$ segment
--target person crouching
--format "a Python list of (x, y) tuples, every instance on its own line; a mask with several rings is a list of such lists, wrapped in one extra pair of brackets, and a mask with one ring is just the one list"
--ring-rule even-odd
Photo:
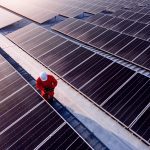
[(57, 81), (53, 76), (48, 74), (45, 72), (41, 72), (40, 75), (36, 81), (36, 88), (41, 91), (42, 98), (43, 96), (48, 102), (52, 102), (53, 101), (54, 91), (54, 90), (57, 85)]

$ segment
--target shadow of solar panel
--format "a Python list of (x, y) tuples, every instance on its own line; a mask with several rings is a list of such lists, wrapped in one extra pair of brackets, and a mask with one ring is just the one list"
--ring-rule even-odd
[(148, 142), (148, 141), (150, 138), (150, 133), (149, 135), (150, 131), (150, 127), (149, 129), (150, 125), (150, 114), (149, 116), (150, 112), (150, 106), (143, 114), (134, 124), (131, 128), (134, 132), (138, 134), (144, 139)]

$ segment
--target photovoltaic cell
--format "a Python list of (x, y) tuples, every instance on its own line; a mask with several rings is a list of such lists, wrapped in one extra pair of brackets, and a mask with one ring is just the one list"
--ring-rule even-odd
[[(134, 37), (129, 36), (125, 35), (128, 37), (121, 39), (123, 40), (121, 40), (116, 44), (114, 46), (110, 47), (108, 51), (112, 53), (116, 53), (117, 52), (126, 45), (134, 39)], [(108, 44), (109, 44), (109, 43), (108, 42)]]
[(85, 22), (80, 20), (78, 20), (74, 22), (69, 25), (68, 25), (65, 27), (61, 29), (59, 29), (59, 32), (61, 32), (65, 34), (67, 34), (72, 31), (81, 26), (85, 24)]
[(124, 68), (124, 67), (120, 65), (115, 63), (109, 67), (101, 73), (95, 78), (92, 80), (86, 85), (81, 89), (82, 92), (89, 97), (96, 103), (99, 105), (103, 102), (118, 88), (132, 75), (133, 75), (134, 71), (129, 70), (131, 69)]
[[(131, 124), (134, 120), (141, 112), (147, 105), (149, 102), (150, 93), (149, 95), (148, 92), (148, 91), (150, 87), (148, 87), (148, 78), (143, 76), (143, 75), (138, 74), (132, 78), (123, 88), (112, 97), (104, 104), (103, 108), (105, 109), (114, 116), (122, 122), (127, 126)], [(142, 102), (141, 100), (142, 97)]]
[(108, 66), (111, 62), (112, 61), (102, 58), (104, 59), (101, 59), (96, 63), (92, 65), (91, 63), (91, 67), (89, 69), (85, 70), (83, 74), (82, 74), (78, 77), (76, 78), (72, 81), (71, 82), (72, 85), (77, 88), (80, 88), (95, 76), (101, 71)]
[(150, 106), (139, 119), (132, 127), (131, 129), (138, 134), (147, 141), (150, 139), (150, 133), (149, 135), (150, 131), (150, 127), (149, 129), (150, 125), (150, 114), (149, 116), (150, 112)]
[(112, 47), (118, 44), (118, 43), (128, 37), (128, 36), (124, 34), (120, 34), (120, 35), (113, 39), (112, 41), (108, 42), (108, 44), (104, 45), (102, 48), (103, 50), (108, 51), (112, 48), (114, 48)]
[(150, 48), (148, 48), (148, 49), (144, 51), (141, 55), (134, 60), (134, 62), (149, 69), (150, 69), (150, 63), (149, 65), (144, 65), (147, 63), (148, 64), (148, 63), (150, 60)]
[[(103, 59), (104, 58), (98, 55), (95, 55), (93, 56), (80, 65), (76, 68), (74, 69), (66, 75), (65, 74), (64, 79), (71, 83), (73, 81), (81, 76), (86, 72), (88, 72), (88, 69), (89, 71), (92, 67), (93, 66)], [(87, 78), (87, 75), (86, 76)]]
[(20, 30), (16, 30), (16, 31), (11, 33), (7, 35), (8, 38), (15, 39), (13, 38), (18, 37), (18, 35), (21, 35), (26, 33), (29, 32), (29, 31), (34, 29), (35, 28), (40, 27), (34, 23), (32, 23), (24, 27), (19, 29)]
[[(63, 149), (72, 149), (70, 150), (80, 148), (82, 144), (84, 145), (84, 149), (87, 149), (88, 148), (87, 144), (83, 144), (85, 143), (79, 138), (78, 138), (77, 134), (73, 133), (72, 134), (72, 129), (67, 126), (69, 125), (66, 125), (60, 129), (55, 135), (46, 142), (46, 144), (41, 147), (40, 150), (45, 149), (54, 149), (56, 148), (60, 150)], [(70, 142), (73, 140), (74, 140), (74, 143)], [(58, 139), (57, 137), (59, 136), (60, 138)], [(61, 142), (62, 140), (63, 142), (63, 143)]]
[(133, 15), (134, 15), (134, 12), (128, 11), (127, 11), (118, 17), (126, 19), (128, 18)]
[(99, 19), (105, 15), (100, 13), (95, 15), (94, 15), (86, 19), (87, 22), (91, 23)]
[(109, 30), (105, 32), (101, 34), (101, 35), (97, 37), (93, 40), (89, 42), (89, 44), (95, 46), (99, 48), (108, 42), (119, 34), (120, 33), (110, 30)]
[(128, 34), (132, 36), (133, 36), (145, 27), (146, 27), (146, 24), (141, 23), (137, 22), (135, 23), (127, 28), (127, 29), (123, 31), (123, 33)]
[(57, 46), (59, 44), (61, 44), (66, 41), (65, 39), (59, 36), (55, 36), (53, 37), (48, 41), (47, 45), (44, 45), (46, 46), (40, 49), (34, 48), (32, 50), (31, 49), (29, 53), (35, 57), (39, 57), (45, 53), (51, 50)]
[(37, 28), (33, 28), (35, 29), (28, 31), (30, 32), (25, 32), (25, 34), (20, 35), (19, 33), (18, 36), (17, 36), (14, 38), (13, 39), (14, 42), (18, 44), (23, 43), (29, 40), (29, 39), (34, 37), (44, 32), (45, 32), (47, 31), (43, 28), (39, 28), (41, 27)]
[(88, 23), (87, 23), (82, 26), (76, 29), (69, 33), (69, 36), (76, 38), (77, 38), (88, 31), (94, 28), (96, 26)]
[(127, 11), (125, 10), (120, 10), (122, 9), (116, 11), (111, 15), (118, 17)]
[(146, 23), (149, 23), (150, 21), (150, 15), (147, 15), (143, 16), (140, 20), (139, 18), (138, 22)]
[(52, 27), (52, 29), (56, 30), (60, 31), (59, 30), (63, 28), (69, 24), (74, 22), (75, 21), (77, 20), (74, 18), (69, 18), (67, 19), (66, 19), (58, 24), (56, 24), (56, 25)]
[(24, 42), (21, 44), (20, 45), (23, 49), (27, 49), (28, 50), (33, 48), (37, 46), (37, 42), (40, 46), (41, 42), (42, 44), (44, 40), (45, 41), (52, 37), (54, 35), (52, 34), (51, 36), (51, 32), (45, 31), (47, 32), (44, 32), (34, 37), (30, 40), (26, 42)]
[(81, 47), (79, 48), (73, 52), (68, 55), (57, 62), (49, 66), (49, 68), (53, 70), (57, 73), (62, 76), (63, 75), (76, 66), (89, 57), (94, 53), (90, 51), (88, 51), (84, 48)]
[(132, 24), (134, 23), (134, 21), (126, 20), (125, 20), (121, 22), (112, 28), (112, 30), (114, 30), (120, 32), (121, 32), (127, 28)]
[(113, 18), (112, 16), (107, 15), (105, 16), (104, 16), (101, 18), (91, 23), (101, 26), (102, 25)]
[(102, 26), (109, 29), (116, 25), (120, 23), (123, 19), (119, 18), (114, 18), (104, 24)]
[(147, 26), (135, 35), (135, 36), (143, 39), (146, 40), (150, 38), (150, 33), (149, 35), (150, 31), (150, 25)]
[(44, 65), (48, 66), (55, 62), (56, 61), (57, 61), (74, 50), (79, 47), (79, 46), (69, 41), (66, 41), (66, 42), (62, 44), (59, 46), (58, 46), (52, 50), (43, 55), (38, 58)]
[(126, 46), (120, 51), (116, 54), (122, 57), (127, 59), (128, 60), (132, 60), (147, 48), (150, 44), (149, 42), (145, 41), (142, 40), (137, 38), (138, 39), (136, 39)]
[(77, 38), (80, 40), (87, 43), (87, 42), (91, 41), (94, 37), (96, 37), (102, 33), (106, 31), (106, 29), (101, 27), (96, 27), (92, 29), (79, 37)]
[(128, 18), (129, 19), (133, 20), (134, 21), (140, 20), (138, 19), (141, 18), (145, 15), (144, 14), (136, 13), (135, 14)]

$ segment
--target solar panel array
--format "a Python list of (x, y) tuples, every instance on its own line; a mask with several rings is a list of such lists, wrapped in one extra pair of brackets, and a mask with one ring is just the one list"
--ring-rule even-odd
[[(150, 79), (136, 72), (121, 65), (99, 55), (94, 52), (89, 50), (74, 43), (57, 34), (47, 30), (35, 24), (31, 24), (23, 28), (7, 35), (7, 39), (8, 38), (29, 54), (44, 65), (55, 72), (55, 73), (61, 77), (85, 96), (89, 98), (95, 104), (106, 112), (127, 128), (137, 135), (144, 141), (149, 145), (150, 133), (149, 135), (150, 130), (149, 129), (150, 121), (146, 119), (148, 121), (143, 122), (144, 129), (139, 132), (137, 126), (142, 128), (140, 119), (146, 118), (148, 108), (149, 110), (150, 96), (149, 90), (150, 86)], [(98, 32), (103, 30), (99, 27), (95, 27), (96, 29), (88, 38), (92, 36)], [(61, 29), (67, 32), (72, 31), (73, 26), (69, 28), (67, 26)], [(55, 25), (60, 28), (66, 25), (62, 22), (61, 24)], [(66, 21), (76, 20), (71, 18)], [(82, 21), (78, 21), (78, 24), (82, 23)], [(73, 34), (77, 35), (78, 31)], [(115, 34), (111, 34), (112, 36)]]
[(9, 13), (11, 12), (4, 10), (6, 9), (0, 8), (0, 29), (12, 24), (22, 19), (22, 18), (12, 13)]
[(0, 149), (35, 149), (33, 148), (40, 149), (61, 149), (59, 150), (66, 149), (88, 149), (86, 150), (93, 149), (61, 118), (53, 108), (46, 103), (43, 99), (19, 74), (1, 55), (0, 58), (0, 115)]
[(126, 20), (118, 17), (114, 17), (109, 15), (105, 15), (100, 13), (90, 17), (85, 21), (71, 18), (67, 19), (51, 28), (53, 29), (73, 38), (74, 38), (84, 43), (103, 51), (107, 52), (131, 62), (139, 65), (149, 70), (150, 70), (150, 44), (149, 40), (150, 36), (149, 34), (150, 28), (149, 24), (146, 24), (140, 21), (141, 20), (138, 16), (140, 22), (136, 21)]

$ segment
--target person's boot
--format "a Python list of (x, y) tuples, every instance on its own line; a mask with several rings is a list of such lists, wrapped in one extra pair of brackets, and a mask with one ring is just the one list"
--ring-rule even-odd
[(49, 97), (48, 100), (49, 103), (51, 104), (54, 100), (54, 98), (53, 97)]

